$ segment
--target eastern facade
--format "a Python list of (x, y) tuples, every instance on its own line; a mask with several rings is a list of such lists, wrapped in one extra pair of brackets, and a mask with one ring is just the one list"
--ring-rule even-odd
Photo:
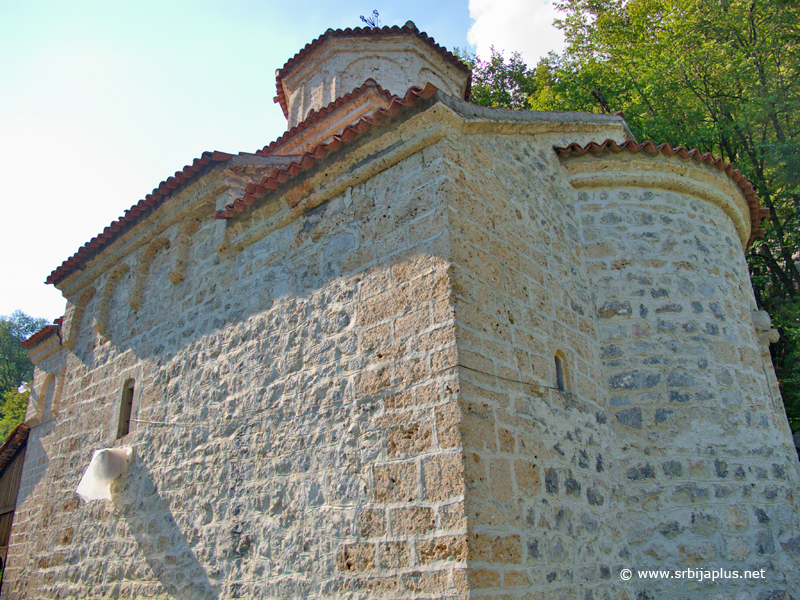
[[(47, 278), (68, 299), (64, 319), (27, 341), (37, 369), (26, 423), (31, 427), (2, 591), (3, 598), (615, 598), (790, 598), (800, 586), (799, 467), (769, 356), (770, 320), (756, 308), (744, 252), (757, 234), (763, 213), (749, 183), (729, 165), (696, 151), (634, 142), (621, 116), (486, 109), (468, 104), (470, 73), (464, 65), (410, 22), (403, 27), (327, 31), (277, 71), (277, 98), (290, 124), (286, 135), (253, 154), (207, 153), (169, 179), (66, 261)], [(131, 446), (134, 456), (127, 473), (112, 485), (112, 500), (83, 503), (73, 493), (95, 449)], [(764, 578), (743, 580), (639, 579), (636, 570), (758, 570)]]

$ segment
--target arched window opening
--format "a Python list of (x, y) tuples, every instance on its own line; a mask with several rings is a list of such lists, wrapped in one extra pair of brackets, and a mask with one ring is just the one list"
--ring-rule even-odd
[(120, 410), (117, 437), (118, 440), (128, 434), (130, 430), (130, 423), (132, 411), (132, 407), (135, 388), (135, 381), (132, 379), (128, 379), (123, 387), (122, 398)]
[(568, 381), (566, 369), (566, 360), (562, 352), (558, 351), (555, 355), (554, 360), (555, 360), (556, 382), (556, 386), (558, 390), (563, 392), (568, 390)]

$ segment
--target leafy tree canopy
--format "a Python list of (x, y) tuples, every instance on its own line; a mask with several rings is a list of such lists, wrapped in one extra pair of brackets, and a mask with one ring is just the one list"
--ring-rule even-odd
[(467, 55), (474, 68), (472, 101), (481, 105), (542, 110), (605, 112), (622, 111), (637, 140), (650, 139), (710, 152), (734, 164), (748, 177), (771, 216), (762, 224), (767, 233), (753, 244), (747, 256), (759, 305), (770, 312), (783, 337), (771, 349), (793, 430), (800, 430), (800, 274), (795, 261), (800, 259), (800, 4), (795, 0), (561, 0), (557, 5), (563, 17), (557, 23), (566, 36), (567, 48), (561, 55), (551, 53), (531, 69), (515, 54), (508, 62), (494, 50), (488, 63)]
[(0, 406), (0, 445), (4, 442), (15, 428), (24, 421), (26, 411), (28, 403), (29, 392), (20, 393), (16, 390), (10, 390), (5, 393), (1, 399), (2, 403)]
[(530, 75), (530, 71), (519, 53), (513, 53), (508, 63), (499, 51), (492, 47), (490, 59), (487, 63), (476, 56), (457, 48), (455, 52), (461, 60), (470, 66), (473, 72), (473, 78), (471, 96), (471, 102), (483, 106), (522, 109), (531, 108), (529, 98), (535, 91), (535, 84)]
[(9, 391), (16, 391), (21, 383), (31, 380), (33, 375), (33, 365), (21, 343), (49, 323), (46, 319), (34, 318), (20, 311), (16, 311), (9, 316), (0, 316), (0, 399)]

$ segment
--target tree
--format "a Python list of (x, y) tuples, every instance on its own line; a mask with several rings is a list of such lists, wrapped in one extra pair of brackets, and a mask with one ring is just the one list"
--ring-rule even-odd
[(16, 310), (12, 315), (0, 317), (0, 443), (2, 443), (16, 426), (23, 421), (28, 403), (29, 391), (19, 392), (18, 388), (24, 382), (31, 382), (33, 375), (33, 365), (21, 343), (49, 323), (46, 319), (35, 318)]
[(0, 398), (4, 397), (7, 392), (16, 391), (21, 383), (31, 380), (33, 375), (33, 365), (21, 343), (43, 327), (50, 323), (45, 319), (35, 318), (16, 310), (11, 316), (0, 317)]
[(472, 79), (471, 102), (483, 106), (519, 109), (526, 109), (531, 108), (531, 96), (535, 91), (534, 82), (531, 77), (531, 73), (518, 51), (512, 54), (510, 60), (506, 63), (503, 55), (492, 46), (490, 60), (485, 62), (475, 55), (470, 54), (460, 49), (456, 49), (456, 55), (472, 69)]
[(2, 398), (2, 405), (0, 405), (0, 443), (6, 440), (11, 432), (24, 420), (29, 398), (29, 391), (21, 393), (16, 390), (12, 390), (5, 393)]
[[(800, 5), (793, 0), (563, 0), (557, 5), (563, 16), (557, 25), (564, 31), (568, 46), (562, 55), (551, 54), (533, 68), (500, 64), (497, 74), (487, 70), (489, 82), (476, 78), (472, 100), (485, 105), (515, 107), (493, 88), (511, 78), (510, 94), (521, 88), (529, 93), (524, 107), (541, 110), (622, 111), (637, 140), (664, 141), (712, 153), (732, 163), (748, 177), (771, 216), (762, 224), (767, 232), (752, 245), (748, 258), (758, 304), (772, 314), (783, 338), (771, 348), (792, 428), (800, 431), (800, 379), (796, 373), (800, 362), (800, 275), (796, 262), (800, 252)], [(515, 73), (525, 73), (523, 83), (513, 79)]]

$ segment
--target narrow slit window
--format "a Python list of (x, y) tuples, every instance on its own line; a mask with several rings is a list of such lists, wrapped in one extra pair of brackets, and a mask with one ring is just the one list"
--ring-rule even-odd
[(558, 391), (567, 391), (567, 380), (565, 359), (562, 353), (558, 352), (555, 356), (556, 383)]
[(121, 438), (128, 434), (130, 429), (130, 423), (132, 411), (132, 407), (135, 388), (135, 382), (133, 379), (129, 379), (125, 384), (123, 389), (118, 428), (117, 439)]

